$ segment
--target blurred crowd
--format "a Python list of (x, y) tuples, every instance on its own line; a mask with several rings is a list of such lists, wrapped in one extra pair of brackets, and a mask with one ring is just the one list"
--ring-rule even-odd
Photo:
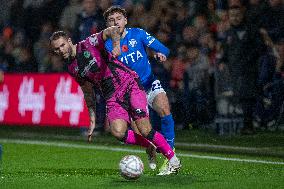
[(141, 27), (165, 44), (171, 51), (170, 58), (163, 64), (157, 63), (153, 58), (153, 70), (161, 81), (166, 89), (171, 102), (173, 114), (177, 124), (184, 129), (214, 122), (215, 117), (229, 117), (236, 114), (242, 115), (244, 124), (244, 133), (251, 133), (257, 128), (270, 129), (279, 119), (280, 113), (283, 109), (284, 95), (283, 91), (284, 34), (284, 2), (280, 0), (36, 0), (0, 0), (0, 32), (0, 81), (4, 79), (3, 73), (8, 72), (26, 73), (31, 72), (66, 72), (63, 61), (52, 53), (49, 49), (49, 38), (53, 31), (60, 29), (69, 33), (73, 40), (77, 42), (105, 28), (105, 23), (102, 14), (110, 5), (120, 5), (128, 11), (128, 27)]

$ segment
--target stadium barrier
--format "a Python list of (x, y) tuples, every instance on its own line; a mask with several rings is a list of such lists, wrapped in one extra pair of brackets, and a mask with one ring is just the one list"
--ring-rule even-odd
[(60, 74), (5, 74), (5, 78), (3, 83), (0, 83), (0, 125), (22, 125), (45, 126), (81, 127), (85, 127), (89, 125), (89, 119), (88, 112), (81, 89), (74, 79), (66, 73)]

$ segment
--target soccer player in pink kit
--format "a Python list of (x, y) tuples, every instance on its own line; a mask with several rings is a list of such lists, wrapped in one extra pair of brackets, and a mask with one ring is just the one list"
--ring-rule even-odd
[[(158, 132), (153, 130), (149, 120), (149, 116), (147, 108), (147, 103), (146, 94), (139, 82), (138, 75), (125, 66), (115, 58), (120, 55), (120, 34), (118, 26), (112, 26), (96, 34), (94, 34), (77, 44), (73, 44), (71, 40), (64, 31), (60, 31), (54, 32), (50, 38), (50, 44), (53, 51), (58, 55), (62, 57), (66, 60), (68, 71), (76, 80), (81, 87), (88, 108), (90, 119), (90, 125), (88, 133), (88, 140), (91, 141), (92, 134), (95, 127), (95, 103), (93, 85), (101, 90), (103, 95), (106, 100), (107, 108), (107, 115), (110, 122), (110, 130), (113, 136), (124, 143), (148, 147), (151, 143), (155, 145), (160, 152), (169, 160), (168, 171), (163, 175), (177, 173), (181, 166), (180, 160), (177, 157), (163, 136)], [(109, 54), (104, 47), (104, 43), (108, 38), (112, 39), (113, 50)], [(127, 130), (131, 119), (134, 120), (141, 135), (138, 134), (131, 130)]]

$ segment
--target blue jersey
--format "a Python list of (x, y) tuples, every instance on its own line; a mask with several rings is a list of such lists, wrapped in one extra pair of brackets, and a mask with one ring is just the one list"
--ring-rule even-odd
[[(152, 72), (151, 66), (146, 51), (146, 47), (148, 47), (156, 52), (159, 52), (167, 56), (169, 55), (169, 49), (166, 47), (159, 41), (144, 30), (139, 28), (126, 28), (126, 34), (124, 38), (120, 40), (121, 54), (118, 59), (122, 61), (124, 65), (135, 71), (139, 76), (142, 84), (147, 91), (150, 88), (152, 83), (155, 79), (155, 77)], [(107, 51), (111, 52), (113, 48), (112, 45), (111, 38), (105, 42), (105, 47)]]

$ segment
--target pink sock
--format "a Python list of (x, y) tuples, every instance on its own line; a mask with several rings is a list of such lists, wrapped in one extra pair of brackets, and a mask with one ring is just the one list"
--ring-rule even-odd
[[(155, 132), (155, 134), (152, 142), (157, 148), (166, 158), (170, 160), (174, 155), (175, 154), (165, 139), (159, 132)], [(125, 141), (123, 141), (127, 144), (138, 145), (143, 147), (147, 147), (151, 144), (149, 140), (131, 130), (128, 130), (128, 135)]]
[(147, 139), (131, 130), (128, 130), (128, 135), (125, 141), (123, 141), (127, 144), (138, 145), (144, 147), (149, 147), (147, 146), (151, 145), (150, 141), (147, 140)]
[(173, 157), (175, 153), (173, 151), (170, 146), (167, 142), (165, 138), (158, 132), (156, 130), (152, 143), (153, 141), (153, 143), (162, 154), (169, 160)]

